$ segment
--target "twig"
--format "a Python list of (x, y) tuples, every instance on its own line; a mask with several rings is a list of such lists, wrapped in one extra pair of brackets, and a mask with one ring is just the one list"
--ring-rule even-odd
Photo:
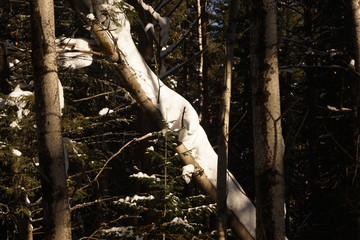
[(65, 50), (57, 51), (58, 53), (62, 53), (71, 52), (69, 53), (75, 52), (79, 52), (89, 54), (91, 54), (104, 57), (105, 55), (103, 53), (94, 51), (84, 50), (76, 50), (78, 49), (67, 50), (63, 49)]
[(148, 138), (151, 137), (158, 135), (158, 132), (151, 132), (153, 133), (149, 133), (139, 138), (135, 138), (131, 140), (128, 142), (123, 146), (114, 154), (107, 160), (99, 172), (96, 176), (93, 181), (96, 181), (103, 171), (109, 162), (118, 155), (128, 146), (132, 143), (134, 142), (138, 142)]
[(107, 159), (105, 163), (102, 167), (98, 173), (92, 181), (86, 185), (77, 190), (79, 191), (89, 186), (93, 183), (97, 181), (99, 177), (105, 169), (109, 162), (122, 152), (124, 149), (132, 143), (134, 142), (138, 142), (153, 136), (155, 136), (159, 134), (158, 132), (151, 132), (153, 133), (149, 133), (141, 137), (132, 139), (124, 145), (114, 154), (109, 158)]
[(203, 50), (199, 51), (192, 56), (186, 61), (182, 62), (183, 63), (178, 64), (171, 69), (164, 73), (160, 75), (160, 78), (161, 80), (165, 78), (171, 74), (175, 71), (187, 64), (191, 62), (193, 59), (202, 54), (206, 51), (207, 51), (207, 45)]
[(116, 93), (121, 91), (124, 89), (117, 89), (119, 90), (111, 91), (110, 91), (94, 95), (89, 97), (78, 99), (72, 100), (72, 102), (78, 102), (92, 99), (93, 98), (99, 97), (105, 95)]
[(330, 137), (334, 142), (345, 154), (346, 155), (352, 160), (356, 163), (359, 164), (360, 162), (353, 156), (338, 142), (332, 134), (330, 134), (330, 132), (325, 126), (325, 129), (329, 134)]
[(243, 119), (246, 115), (247, 114), (247, 110), (245, 110), (245, 111), (238, 121), (231, 129), (227, 135), (231, 135), (230, 134), (237, 126)]
[[(128, 215), (121, 215), (121, 216), (113, 220), (112, 220), (108, 223), (105, 224), (107, 225), (102, 226), (96, 230), (88, 237), (83, 237), (78, 240), (87, 239), (97, 239), (99, 238), (94, 238), (94, 237), (97, 233), (101, 231), (107, 226), (110, 224), (115, 222), (124, 218), (127, 218), (132, 217)], [(133, 217), (137, 217), (139, 216), (131, 216)]]

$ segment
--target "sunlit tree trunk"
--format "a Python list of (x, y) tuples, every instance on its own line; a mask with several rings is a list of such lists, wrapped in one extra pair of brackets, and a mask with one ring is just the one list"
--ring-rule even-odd
[(283, 159), (283, 143), (281, 123), (280, 101), (279, 78), (278, 74), (277, 31), (276, 17), (277, 11), (277, 1), (273, 0), (253, 0), (249, 1), (250, 29), (250, 40), (252, 95), (253, 127), (254, 143), (255, 178), (256, 192), (256, 239), (260, 240), (279, 239), (285, 239), (284, 216), (284, 182)]
[(66, 240), (71, 239), (71, 227), (70, 212), (66, 181), (65, 162), (61, 131), (60, 108), (56, 54), (55, 41), (54, 12), (54, 4), (52, 0), (32, 0), (31, 5), (32, 50), (32, 59), (34, 71), (35, 87), (35, 94), (37, 121), (37, 126), (39, 145), (39, 154), (43, 200), (44, 218), (44, 239)]
[[(207, 51), (200, 55), (199, 64), (199, 118), (204, 129), (207, 131), (209, 130), (210, 122), (209, 105), (208, 82), (208, 70)], [(201, 51), (207, 47), (207, 19), (206, 8), (207, 0), (197, 0), (198, 18), (199, 16), (198, 29), (198, 36), (199, 50)]]
[(234, 47), (236, 32), (236, 23), (238, 12), (238, 0), (231, 0), (229, 7), (229, 14), (227, 28), (225, 34), (225, 64), (223, 88), (223, 93), (221, 101), (220, 110), (218, 146), (218, 162), (217, 185), (217, 196), (218, 234), (218, 239), (220, 240), (227, 239), (227, 216), (226, 211), (227, 207), (226, 203), (227, 199), (227, 187), (226, 182), (228, 157), (229, 125), (230, 114), (231, 92), (232, 70), (233, 65)]

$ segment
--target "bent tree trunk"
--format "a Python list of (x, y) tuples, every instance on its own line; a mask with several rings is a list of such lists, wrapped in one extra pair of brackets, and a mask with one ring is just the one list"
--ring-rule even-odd
[(250, 29), (250, 60), (252, 88), (253, 133), (254, 137), (254, 152), (257, 217), (256, 237), (258, 240), (279, 239), (285, 239), (284, 204), (284, 182), (283, 159), (283, 143), (281, 123), (280, 100), (280, 94), (278, 72), (277, 45), (277, 32), (276, 17), (277, 1), (273, 0), (253, 0), (249, 1)]
[(66, 240), (71, 239), (71, 228), (70, 211), (67, 190), (64, 153), (61, 133), (60, 108), (56, 55), (55, 41), (54, 14), (54, 6), (52, 0), (32, 0), (31, 5), (32, 50), (32, 61), (34, 70), (35, 88), (35, 94), (37, 121), (37, 126), (39, 145), (39, 155), (43, 198), (44, 218), (44, 230), (45, 234), (44, 239)]
[[(71, 0), (71, 2), (85, 23), (91, 25), (91, 32), (99, 46), (108, 57), (112, 65), (114, 72), (122, 76), (126, 88), (152, 120), (153, 124), (161, 129), (166, 127), (170, 131), (178, 131), (178, 140), (184, 148), (184, 150), (178, 150), (181, 156), (188, 155), (195, 160), (195, 163), (199, 165), (203, 171), (208, 183), (212, 186), (205, 191), (212, 196), (216, 195), (215, 187), (217, 180), (217, 155), (210, 144), (202, 127), (200, 126), (197, 113), (188, 101), (181, 96), (164, 85), (146, 64), (137, 49), (133, 41), (131, 34), (130, 24), (126, 18), (123, 9), (112, 13), (118, 23), (110, 21), (110, 25), (106, 29), (115, 29), (110, 32), (102, 28), (102, 25), (93, 22), (89, 22), (86, 16), (87, 10), (86, 5), (79, 1)], [(255, 234), (255, 208), (231, 173), (228, 172), (227, 176), (228, 196), (227, 204), (229, 209), (233, 212), (239, 224), (235, 232), (240, 233), (238, 238), (245, 239), (252, 239)], [(112, 41), (116, 38), (116, 42)]]

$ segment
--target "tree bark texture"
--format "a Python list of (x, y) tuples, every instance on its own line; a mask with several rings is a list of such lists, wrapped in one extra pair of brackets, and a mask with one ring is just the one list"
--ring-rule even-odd
[(217, 185), (217, 197), (218, 233), (218, 239), (220, 240), (227, 239), (227, 217), (226, 213), (227, 205), (226, 206), (227, 198), (227, 187), (226, 182), (228, 163), (229, 120), (230, 118), (231, 91), (232, 73), (234, 50), (234, 45), (236, 33), (236, 27), (238, 11), (238, 0), (231, 0), (229, 6), (229, 11), (228, 22), (225, 34), (225, 67), (224, 72), (223, 93), (221, 101), (220, 110), (218, 146), (218, 162)]
[[(175, 151), (178, 153), (183, 164), (184, 165), (192, 164), (195, 168), (195, 173), (193, 174), (193, 178), (202, 191), (206, 193), (210, 198), (214, 202), (218, 202), (217, 196), (217, 192), (215, 187), (210, 181), (199, 165), (191, 155), (190, 153), (183, 144), (182, 144), (175, 148)], [(225, 209), (226, 215), (230, 216), (230, 225), (233, 231), (237, 237), (241, 240), (253, 240), (252, 236), (238, 219), (232, 211)]]
[(65, 166), (65, 160), (62, 140), (60, 115), (61, 116), (59, 96), (57, 66), (57, 57), (55, 43), (54, 12), (54, 4), (52, 0), (32, 0), (31, 6), (32, 46), (32, 59), (34, 71), (35, 85), (35, 95), (37, 119), (37, 127), (39, 143), (39, 154), (42, 190), (43, 194), (44, 222), (44, 231), (45, 235), (43, 239), (49, 239), (64, 240), (71, 239), (71, 224), (69, 203), (67, 189)]
[[(360, 133), (360, 115), (359, 111), (360, 105), (360, 74), (359, 76), (360, 70), (360, 0), (351, 0), (352, 13), (353, 17), (353, 29), (355, 37), (354, 38), (354, 45), (355, 65), (355, 69), (356, 73), (353, 80), (352, 92), (353, 104), (352, 110), (354, 121), (354, 149), (359, 149)], [(356, 151), (356, 160), (359, 161), (359, 157)]]
[[(205, 131), (208, 131), (210, 126), (209, 102), (208, 81), (208, 55), (206, 50), (204, 53), (200, 55), (199, 70), (199, 118), (203, 127)], [(197, 6), (199, 19), (198, 22), (198, 36), (199, 50), (201, 51), (207, 47), (207, 15), (206, 10), (207, 0), (197, 0)]]
[(279, 80), (278, 75), (277, 42), (277, 28), (276, 21), (277, 1), (273, 0), (254, 0), (249, 2), (250, 28), (251, 74), (252, 92), (253, 129), (255, 173), (257, 219), (256, 224), (256, 239), (260, 240), (281, 239), (285, 239), (284, 226), (284, 182), (283, 159), (283, 143), (281, 123), (280, 100)]

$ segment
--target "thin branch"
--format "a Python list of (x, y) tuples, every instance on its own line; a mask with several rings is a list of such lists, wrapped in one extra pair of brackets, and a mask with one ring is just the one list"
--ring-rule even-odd
[(122, 89), (116, 89), (118, 90), (105, 92), (98, 94), (88, 97), (79, 99), (72, 100), (72, 102), (77, 102), (84, 101), (99, 97), (105, 95), (116, 93), (124, 90)]
[(342, 146), (335, 138), (331, 133), (330, 135), (330, 131), (327, 131), (329, 130), (325, 127), (326, 130), (329, 134), (329, 136), (341, 151), (344, 151), (342, 152), (346, 154), (344, 155), (347, 155), (350, 159), (354, 161), (355, 163), (360, 164), (360, 161), (359, 161), (350, 154), (347, 149), (344, 149), (346, 148)]
[(203, 50), (196, 53), (190, 58), (188, 60), (177, 65), (163, 74), (161, 76), (160, 74), (160, 79), (162, 80), (167, 77), (174, 72), (185, 65), (191, 62), (193, 59), (202, 54), (206, 51), (207, 51), (207, 47), (206, 46)]
[(179, 0), (176, 4), (166, 15), (166, 17), (170, 17), (175, 11), (184, 0)]
[(235, 125), (231, 128), (228, 134), (229, 136), (230, 134), (237, 126), (243, 119), (246, 115), (247, 114), (247, 110), (246, 110)]
[(186, 37), (191, 31), (198, 23), (198, 21), (200, 17), (200, 15), (192, 24), (189, 28), (181, 37), (177, 42), (171, 45), (167, 48), (166, 49), (161, 51), (160, 57), (163, 58), (165, 57), (176, 49), (186, 38)]
[(149, 133), (141, 137), (132, 139), (124, 145), (114, 154), (109, 158), (106, 160), (105, 164), (101, 167), (99, 172), (97, 174), (93, 180), (92, 180), (86, 185), (80, 188), (79, 190), (81, 190), (88, 187), (89, 186), (93, 183), (96, 182), (111, 160), (115, 158), (118, 155), (127, 147), (132, 143), (134, 142), (138, 142), (151, 137), (156, 136), (160, 133), (158, 132), (151, 132), (153, 133)]
[(71, 52), (69, 53), (75, 52), (79, 52), (84, 53), (91, 54), (99, 56), (105, 57), (106, 55), (100, 52), (85, 50), (77, 50), (75, 49), (69, 50), (63, 49), (65, 50), (57, 51), (57, 53), (62, 53)]

